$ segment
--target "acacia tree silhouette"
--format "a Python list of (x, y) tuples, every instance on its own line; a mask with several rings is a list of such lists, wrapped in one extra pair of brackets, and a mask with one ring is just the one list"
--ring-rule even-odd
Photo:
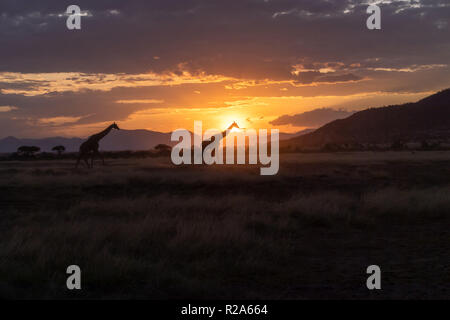
[(28, 157), (30, 157), (34, 156), (35, 153), (40, 151), (40, 147), (32, 146), (22, 146), (17, 149), (18, 154), (21, 155)]
[(52, 151), (56, 151), (58, 155), (58, 156), (62, 156), (60, 155), (66, 150), (64, 146), (60, 145), (54, 147), (53, 146)]

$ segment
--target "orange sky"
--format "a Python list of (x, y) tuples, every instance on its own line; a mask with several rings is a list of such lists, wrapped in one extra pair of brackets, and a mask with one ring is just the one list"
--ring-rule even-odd
[[(235, 121), (243, 128), (278, 128), (282, 132), (295, 132), (307, 128), (307, 126), (297, 126), (289, 125), (275, 126), (269, 123), (282, 114), (295, 114), (325, 107), (344, 108), (348, 110), (358, 110), (362, 108), (380, 106), (386, 104), (394, 104), (418, 100), (430, 94), (430, 92), (407, 94), (383, 94), (377, 93), (357, 94), (341, 96), (328, 96), (310, 97), (294, 96), (272, 97), (244, 97), (240, 100), (229, 100), (225, 97), (211, 95), (209, 99), (201, 98), (202, 93), (198, 92), (188, 101), (184, 102), (189, 105), (198, 105), (198, 107), (152, 107), (154, 102), (138, 101), (144, 104), (148, 103), (149, 109), (140, 110), (132, 113), (125, 119), (117, 122), (122, 129), (145, 129), (166, 132), (181, 128), (192, 130), (194, 120), (203, 120), (203, 130), (211, 128), (222, 130)], [(87, 134), (91, 131), (107, 126), (109, 121), (85, 125), (65, 126), (61, 134), (77, 135)], [(216, 101), (220, 101), (221, 107), (212, 107)], [(121, 101), (125, 108), (128, 103)], [(138, 102), (130, 100), (130, 104)], [(198, 103), (195, 98), (199, 96)]]
[[(375, 91), (380, 80), (369, 78), (357, 81), (339, 83), (315, 83), (307, 85), (298, 85), (291, 81), (260, 81), (236, 79), (222, 76), (201, 74), (192, 75), (186, 71), (178, 75), (147, 73), (133, 75), (113, 74), (45, 73), (34, 74), (12, 73), (0, 73), (0, 80), (16, 83), (33, 82), (33, 87), (17, 88), (3, 90), (3, 94), (23, 97), (25, 99), (43, 99), (41, 109), (44, 113), (48, 107), (49, 115), (40, 115), (24, 118), (25, 122), (36, 128), (47, 128), (41, 135), (86, 136), (105, 127), (115, 120), (124, 129), (145, 129), (166, 132), (181, 128), (192, 130), (194, 120), (202, 120), (204, 129), (214, 128), (222, 130), (235, 120), (242, 128), (278, 128), (282, 132), (296, 132), (311, 126), (287, 124), (275, 126), (270, 122), (283, 115), (294, 115), (322, 108), (330, 108), (336, 110), (354, 111), (372, 107), (416, 101), (434, 92), (433, 91), (393, 93)], [(21, 105), (3, 105), (3, 115), (15, 115), (21, 111)], [(97, 121), (83, 121), (97, 115), (100, 110), (108, 119)], [(65, 103), (72, 103), (74, 110), (65, 109)], [(89, 99), (100, 100), (93, 105)], [(420, 71), (425, 74), (433, 70)], [(398, 77), (399, 72), (393, 72)]]
[(10, 0), (2, 6), (0, 37), (0, 51), (0, 139), (7, 136), (26, 137), (72, 136), (87, 137), (115, 121), (124, 129), (145, 129), (168, 132), (181, 128), (192, 130), (194, 120), (203, 121), (203, 129), (224, 129), (235, 120), (243, 128), (277, 128), (282, 132), (296, 132), (306, 128), (314, 128), (358, 110), (415, 101), (450, 86), (450, 43), (448, 18), (450, 5), (439, 0), (415, 1), (382, 1), (382, 26), (380, 30), (367, 30), (366, 2), (321, 0), (275, 1), (237, 0), (201, 1), (134, 0), (132, 5), (125, 1), (102, 2), (82, 0), (79, 4), (84, 12), (81, 30), (67, 30), (65, 8), (58, 1), (40, 0), (24, 6)]

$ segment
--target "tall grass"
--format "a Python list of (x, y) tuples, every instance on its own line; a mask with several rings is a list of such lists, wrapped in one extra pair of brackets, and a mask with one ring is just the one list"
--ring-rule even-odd
[[(443, 181), (434, 185), (404, 185), (405, 178), (415, 182), (415, 177), (398, 176), (399, 170), (392, 171), (390, 166), (365, 166), (307, 165), (285, 168), (276, 177), (260, 177), (257, 169), (250, 167), (189, 167), (173, 168), (164, 162), (114, 165), (90, 171), (61, 166), (27, 167), (0, 171), (0, 187), (5, 197), (1, 203), (0, 246), (0, 297), (5, 298), (73, 298), (257, 298), (348, 297), (355, 293), (349, 289), (359, 285), (361, 280), (358, 275), (366, 264), (387, 259), (383, 250), (394, 250), (389, 259), (397, 259), (397, 265), (408, 268), (402, 257), (431, 259), (429, 283), (435, 285), (434, 278), (441, 279), (436, 271), (448, 245), (444, 226), (450, 219), (450, 186)], [(65, 287), (66, 269), (69, 264), (78, 264), (83, 270), (82, 292), (69, 292)], [(429, 234), (430, 253), (416, 252), (426, 244), (417, 241)], [(359, 188), (361, 181), (374, 187)], [(389, 179), (399, 183), (384, 186)], [(416, 231), (403, 230), (403, 226), (410, 226)], [(358, 296), (365, 297), (367, 291), (360, 291)], [(440, 248), (440, 253), (435, 255), (434, 248)], [(307, 288), (320, 288), (312, 292)]]

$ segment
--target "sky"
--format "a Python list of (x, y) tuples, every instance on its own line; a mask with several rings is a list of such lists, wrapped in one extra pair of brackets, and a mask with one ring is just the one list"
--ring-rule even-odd
[[(194, 120), (203, 120), (203, 128), (224, 129), (233, 121), (246, 128), (277, 128), (284, 132), (294, 132), (307, 128), (316, 127), (366, 108), (416, 101), (437, 91), (450, 87), (450, 2), (446, 0), (400, 0), (382, 1), (324, 0), (84, 0), (1, 0), (0, 5), (0, 137), (87, 136), (102, 129), (114, 121), (123, 129), (144, 129), (167, 132), (180, 128), (192, 130)], [(369, 30), (366, 26), (368, 3), (376, 3), (381, 9), (381, 30)], [(82, 9), (81, 30), (68, 30), (66, 8), (74, 3)]]

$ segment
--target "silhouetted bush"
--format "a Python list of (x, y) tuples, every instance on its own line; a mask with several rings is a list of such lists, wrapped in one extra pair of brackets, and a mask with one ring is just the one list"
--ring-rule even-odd
[(40, 151), (40, 148), (35, 146), (22, 146), (17, 149), (17, 152), (19, 156), (30, 157), (34, 156), (34, 154)]
[(62, 156), (60, 155), (66, 150), (64, 146), (60, 145), (54, 147), (53, 146), (52, 151), (56, 151), (58, 155), (58, 156)]
[(153, 148), (157, 151), (157, 153), (158, 155), (163, 156), (169, 156), (171, 153), (172, 147), (168, 145), (164, 144), (158, 144), (158, 145)]

